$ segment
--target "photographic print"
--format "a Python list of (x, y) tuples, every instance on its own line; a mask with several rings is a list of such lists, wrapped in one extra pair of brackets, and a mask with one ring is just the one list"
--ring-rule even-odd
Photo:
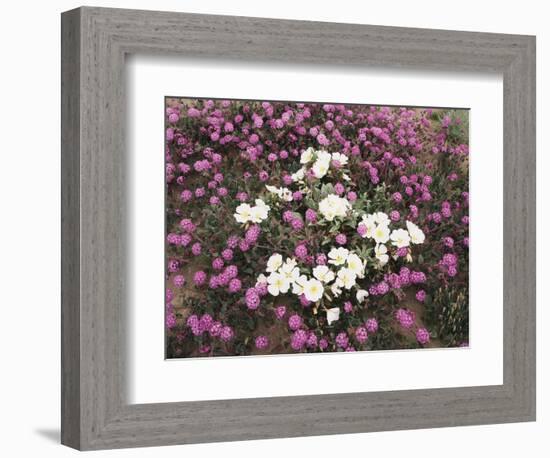
[(165, 358), (211, 357), (434, 348), (469, 346), (469, 113), (468, 109), (364, 105), (331, 103), (165, 97), (165, 286)]

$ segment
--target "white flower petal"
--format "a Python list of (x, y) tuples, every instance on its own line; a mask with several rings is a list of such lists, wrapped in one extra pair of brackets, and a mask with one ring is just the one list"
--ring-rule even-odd
[(339, 321), (340, 310), (338, 307), (334, 307), (326, 310), (327, 320), (329, 326), (335, 321)]

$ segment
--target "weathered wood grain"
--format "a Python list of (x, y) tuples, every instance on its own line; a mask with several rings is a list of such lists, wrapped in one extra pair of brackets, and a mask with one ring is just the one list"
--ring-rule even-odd
[(80, 386), (80, 282), (80, 202), (80, 95), (80, 14), (77, 10), (66, 13), (63, 17), (61, 33), (61, 80), (62, 98), (61, 103), (62, 119), (61, 142), (61, 189), (62, 220), (61, 225), (61, 253), (62, 261), (61, 280), (62, 284), (61, 369), (61, 407), (62, 413), (61, 434), (62, 442), (76, 448), (80, 448), (80, 415), (81, 409)]
[[(524, 421), (535, 419), (535, 37), (525, 36), (295, 21), (82, 7), (62, 14), (62, 419), (62, 443), (81, 450), (314, 435)], [(501, 386), (438, 389), (160, 404), (128, 405), (125, 394), (126, 279), (126, 177), (124, 57), (130, 53), (172, 54), (190, 57), (249, 60), (271, 63), (398, 67), (459, 71), (499, 72), (504, 75), (504, 382)]]

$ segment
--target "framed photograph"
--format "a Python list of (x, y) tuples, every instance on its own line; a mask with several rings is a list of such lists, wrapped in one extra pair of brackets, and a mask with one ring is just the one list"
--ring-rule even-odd
[(390, 107), (320, 103), (197, 99), (166, 97), (166, 127), (166, 358), (234, 356), (469, 346), (469, 148), (468, 109)]
[(525, 36), (83, 7), (62, 14), (62, 444), (82, 450), (146, 446), (527, 421), (535, 420), (535, 37)]

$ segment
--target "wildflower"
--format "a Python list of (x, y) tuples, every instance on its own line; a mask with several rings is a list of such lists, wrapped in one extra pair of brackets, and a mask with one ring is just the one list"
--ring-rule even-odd
[(331, 221), (336, 217), (341, 217), (345, 216), (351, 207), (347, 199), (346, 198), (342, 198), (335, 194), (329, 194), (326, 198), (322, 199), (319, 203), (319, 212), (323, 215), (326, 220)]
[(227, 261), (231, 261), (233, 257), (233, 250), (229, 248), (225, 248), (221, 253), (222, 258)]
[(412, 222), (407, 220), (406, 224), (410, 239), (410, 242), (414, 244), (420, 244), (424, 243), (425, 239), (425, 236), (422, 230)]
[(185, 283), (185, 279), (183, 275), (177, 275), (173, 278), (173, 282), (174, 286), (181, 288)]
[(275, 310), (275, 314), (278, 319), (282, 319), (285, 316), (286, 312), (286, 307), (284, 306), (277, 306)]
[(408, 231), (401, 229), (396, 229), (398, 230), (393, 230), (389, 238), (391, 239), (393, 245), (399, 248), (403, 247), (407, 247), (411, 241)]
[(312, 223), (316, 222), (316, 220), (317, 216), (315, 211), (311, 209), (307, 209), (305, 213), (305, 218), (307, 222)]
[(332, 264), (337, 266), (345, 264), (349, 254), (349, 250), (348, 250), (344, 248), (333, 248), (328, 254), (329, 259), (328, 264)]
[(335, 321), (339, 321), (340, 310), (337, 306), (326, 310), (327, 321), (329, 326)]
[(430, 335), (428, 331), (424, 328), (419, 328), (416, 332), (416, 338), (419, 344), (424, 345), (430, 342)]
[(261, 335), (255, 338), (255, 347), (260, 350), (266, 349), (268, 347), (269, 343), (267, 336)]
[(234, 332), (232, 328), (228, 326), (223, 326), (220, 332), (220, 337), (222, 341), (227, 342), (228, 342), (233, 339), (234, 335)]
[(296, 246), (295, 249), (294, 253), (297, 258), (302, 259), (306, 257), (308, 253), (307, 247), (303, 244), (301, 243)]
[(200, 270), (194, 273), (193, 279), (194, 283), (198, 286), (202, 285), (206, 282), (207, 276), (205, 272)]
[(368, 332), (372, 334), (373, 333), (377, 332), (378, 328), (378, 321), (374, 318), (368, 318), (365, 325)]
[(307, 332), (301, 329), (298, 329), (292, 334), (291, 339), (291, 348), (297, 351), (301, 350), (304, 346), (307, 340), (308, 337)]
[(343, 166), (347, 165), (348, 161), (348, 157), (345, 155), (341, 153), (335, 152), (337, 153), (332, 153), (331, 158), (331, 159), (333, 162), (337, 162), (339, 166)]
[(367, 291), (363, 289), (359, 289), (356, 293), (356, 298), (359, 303), (361, 303), (365, 301), (369, 294), (368, 291)]
[(346, 263), (349, 270), (358, 277), (361, 278), (364, 276), (365, 267), (363, 262), (356, 253), (350, 253), (346, 259)]
[(355, 337), (359, 343), (363, 343), (367, 341), (368, 337), (368, 333), (366, 328), (361, 326), (360, 326), (355, 329)]
[(243, 203), (238, 206), (234, 215), (235, 219), (240, 223), (246, 223), (250, 220), (252, 212), (252, 208), (249, 204)]
[(299, 277), (294, 279), (292, 283), (292, 293), (299, 296), (302, 296), (304, 292), (304, 288), (308, 280), (306, 276), (304, 275), (300, 275)]
[(319, 265), (314, 268), (313, 269), (313, 274), (316, 279), (324, 283), (329, 283), (334, 280), (335, 276), (335, 274), (325, 265)]
[(316, 302), (322, 298), (324, 292), (324, 288), (322, 284), (319, 280), (315, 279), (309, 279), (305, 284), (303, 288), (303, 293), (308, 300), (312, 302)]
[(386, 264), (389, 260), (389, 256), (387, 253), (387, 249), (386, 245), (382, 244), (378, 244), (375, 248), (375, 256), (382, 266)]
[(289, 317), (288, 321), (288, 325), (290, 329), (294, 331), (300, 328), (301, 327), (303, 322), (301, 317), (296, 314), (294, 314)]
[(276, 272), (272, 272), (267, 279), (268, 281), (268, 290), (271, 295), (277, 296), (281, 293), (287, 293), (290, 287), (290, 282), (285, 276), (280, 274)]
[(351, 289), (355, 285), (357, 276), (351, 269), (347, 268), (341, 268), (337, 274), (338, 281), (340, 285), (346, 289)]
[(346, 235), (342, 233), (340, 233), (336, 235), (335, 240), (337, 244), (341, 245), (345, 245), (347, 241)]
[(318, 265), (326, 265), (327, 261), (327, 256), (325, 255), (326, 254), (320, 253), (316, 255), (315, 259), (315, 263)]
[(406, 329), (410, 329), (413, 326), (415, 319), (414, 313), (405, 308), (401, 308), (396, 311), (395, 316), (396, 319), (401, 326)]
[(417, 271), (413, 271), (410, 275), (410, 279), (411, 283), (416, 284), (420, 283), (424, 283), (426, 280), (426, 276), (423, 272)]
[(313, 158), (314, 153), (314, 149), (311, 147), (309, 147), (309, 148), (303, 151), (300, 158), (300, 163), (302, 164), (306, 164), (310, 162)]
[(346, 348), (347, 347), (349, 343), (349, 339), (346, 333), (344, 332), (342, 332), (337, 335), (335, 340), (338, 347), (342, 348)]
[(198, 256), (200, 255), (202, 251), (202, 247), (200, 243), (198, 242), (197, 242), (192, 245), (191, 250), (193, 255)]
[(212, 262), (212, 266), (214, 270), (221, 270), (224, 266), (224, 262), (222, 258), (215, 258)]
[(229, 281), (228, 291), (231, 293), (234, 293), (239, 291), (240, 290), (242, 285), (240, 280), (238, 278), (234, 278)]
[(245, 301), (247, 308), (251, 310), (255, 310), (259, 307), (260, 303), (260, 298), (255, 288), (249, 288), (246, 292), (245, 297)]

